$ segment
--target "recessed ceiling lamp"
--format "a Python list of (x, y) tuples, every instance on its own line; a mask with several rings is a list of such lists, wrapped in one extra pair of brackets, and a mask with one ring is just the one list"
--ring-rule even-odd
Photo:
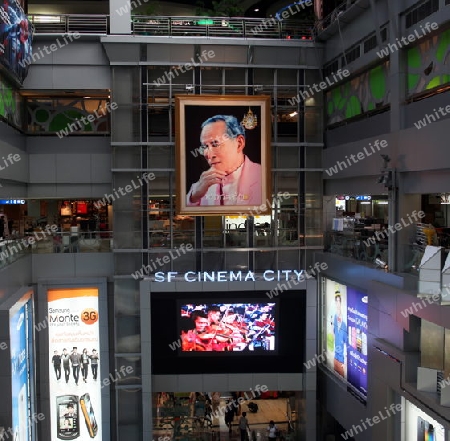
[(259, 8), (255, 8), (254, 11), (255, 12), (259, 12)]

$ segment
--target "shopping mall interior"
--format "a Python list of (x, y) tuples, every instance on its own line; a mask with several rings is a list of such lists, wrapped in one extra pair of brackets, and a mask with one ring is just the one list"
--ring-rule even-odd
[(0, 274), (0, 383), (4, 398), (0, 406), (0, 439), (19, 441), (65, 440), (132, 441), (335, 441), (340, 439), (374, 441), (450, 441), (450, 279), (450, 158), (447, 152), (450, 85), (450, 0), (332, 0), (220, 0), (216, 1), (92, 0), (83, 1), (6, 0), (0, 8)]

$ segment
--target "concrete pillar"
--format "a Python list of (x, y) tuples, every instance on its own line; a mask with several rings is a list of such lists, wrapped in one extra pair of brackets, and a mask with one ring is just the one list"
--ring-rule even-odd
[(110, 0), (109, 4), (110, 8), (110, 34), (131, 34), (131, 11), (132, 7), (130, 1), (131, 0)]

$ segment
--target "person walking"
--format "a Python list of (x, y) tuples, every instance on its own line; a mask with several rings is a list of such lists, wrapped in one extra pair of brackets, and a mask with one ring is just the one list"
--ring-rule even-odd
[(235, 411), (230, 400), (228, 400), (225, 413), (225, 423), (229, 429), (229, 433), (233, 432), (232, 431), (232, 423), (234, 419)]
[(65, 375), (65, 379), (67, 385), (68, 382), (70, 377), (70, 356), (67, 352), (67, 350), (68, 349), (64, 348), (61, 357), (62, 362)]
[(52, 359), (53, 366), (55, 371), (57, 381), (60, 381), (61, 375), (61, 357), (62, 356), (58, 355), (58, 351), (55, 350)]
[(242, 412), (242, 414), (239, 421), (239, 426), (241, 438), (241, 441), (247, 441), (247, 429), (250, 430), (249, 424), (247, 419), (246, 416), (246, 412)]
[(73, 375), (76, 385), (78, 385), (80, 368), (81, 360), (81, 356), (77, 351), (77, 347), (73, 347), (73, 350), (71, 355), (70, 356), (70, 360), (72, 364), (73, 374)]
[(86, 384), (88, 375), (89, 365), (90, 359), (86, 348), (84, 348), (82, 353), (81, 356), (81, 370), (83, 378), (83, 380)]
[(5, 234), (4, 235), (5, 229), (5, 220), (4, 216), (0, 216), (0, 239), (3, 239)]
[(93, 378), (96, 382), (97, 378), (98, 368), (99, 359), (99, 356), (96, 349), (94, 349), (93, 348), (92, 353), (89, 357), (91, 361), (91, 367)]
[(269, 441), (274, 441), (277, 439), (278, 433), (278, 429), (273, 420), (272, 419), (269, 423), (269, 425), (266, 430), (267, 432)]

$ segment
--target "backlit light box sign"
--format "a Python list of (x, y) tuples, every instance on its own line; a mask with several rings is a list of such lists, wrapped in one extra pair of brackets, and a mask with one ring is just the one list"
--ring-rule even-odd
[(323, 353), (326, 357), (326, 367), (351, 386), (354, 391), (363, 398), (367, 398), (367, 326), (368, 322), (367, 313), (367, 296), (353, 288), (323, 277), (322, 282), (323, 315), (322, 320), (322, 334), (321, 338)]
[(404, 426), (403, 428), (406, 435), (404, 439), (414, 441), (445, 441), (445, 433), (444, 426), (407, 400), (402, 396), (402, 408), (406, 415), (402, 414), (402, 421), (404, 421)]
[(85, 288), (50, 289), (47, 291), (48, 304), (50, 405), (51, 413), (51, 441), (70, 440), (87, 441), (93, 438), (97, 441), (102, 441), (101, 387), (100, 366), (99, 315), (99, 291), (97, 287)]
[(34, 403), (34, 375), (33, 330), (33, 303), (31, 293), (23, 297), (10, 311), (10, 336), (11, 356), (12, 386), (12, 427), (14, 435), (14, 440), (27, 441), (35, 440), (34, 422), (32, 422), (31, 416), (35, 414)]

